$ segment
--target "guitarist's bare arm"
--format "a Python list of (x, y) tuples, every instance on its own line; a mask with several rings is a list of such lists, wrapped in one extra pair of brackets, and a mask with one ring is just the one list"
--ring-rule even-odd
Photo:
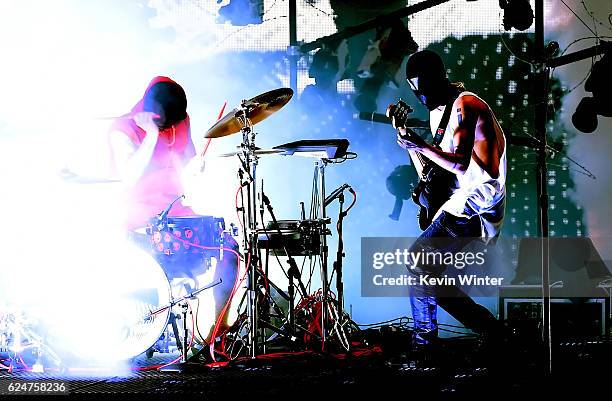
[(479, 99), (473, 96), (468, 95), (458, 98), (453, 107), (459, 114), (459, 124), (454, 133), (453, 140), (455, 152), (445, 152), (430, 145), (417, 135), (399, 127), (398, 144), (404, 148), (418, 151), (441, 167), (455, 174), (462, 174), (467, 170), (471, 157), (492, 176), (496, 177), (498, 173), (500, 150), (500, 146), (493, 146), (498, 144), (498, 138), (492, 114), (487, 106)]

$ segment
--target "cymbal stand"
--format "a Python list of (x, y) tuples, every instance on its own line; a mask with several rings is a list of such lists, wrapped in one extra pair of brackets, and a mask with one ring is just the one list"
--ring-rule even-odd
[(239, 155), (244, 170), (247, 174), (248, 181), (246, 186), (247, 192), (247, 206), (245, 211), (247, 218), (247, 223), (245, 227), (244, 245), (248, 262), (247, 267), (247, 315), (249, 330), (248, 335), (249, 357), (256, 358), (258, 347), (257, 284), (258, 277), (257, 272), (257, 268), (259, 261), (259, 254), (257, 244), (257, 199), (256, 174), (258, 161), (258, 157), (255, 153), (256, 148), (255, 143), (256, 134), (253, 130), (249, 117), (250, 107), (254, 105), (248, 103), (247, 100), (242, 100), (240, 110), (243, 127), (241, 130), (243, 140), (241, 146), (241, 158)]
[[(321, 249), (321, 275), (322, 289), (321, 312), (321, 331), (322, 351), (324, 351), (327, 338), (327, 330), (326, 326), (327, 314), (327, 304), (329, 295), (328, 276), (327, 262), (328, 256), (328, 251), (327, 240), (325, 230), (320, 233)], [(327, 159), (320, 159), (315, 162), (315, 176), (318, 180), (317, 184), (318, 194), (320, 200), (319, 205), (319, 210), (313, 210), (319, 215), (318, 217), (323, 221), (328, 217), (326, 216), (325, 201), (326, 196), (325, 189), (325, 170), (327, 163)], [(314, 218), (318, 216), (310, 216)]]

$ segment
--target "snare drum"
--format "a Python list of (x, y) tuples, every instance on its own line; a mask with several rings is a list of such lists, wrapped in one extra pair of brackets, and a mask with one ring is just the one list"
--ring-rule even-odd
[(269, 222), (266, 228), (258, 230), (258, 243), (261, 248), (273, 250), (279, 255), (284, 255), (286, 249), (292, 256), (305, 256), (319, 254), (321, 251), (321, 234), (328, 234), (329, 230), (325, 228), (324, 224), (318, 220), (278, 220), (276, 226), (273, 222)]

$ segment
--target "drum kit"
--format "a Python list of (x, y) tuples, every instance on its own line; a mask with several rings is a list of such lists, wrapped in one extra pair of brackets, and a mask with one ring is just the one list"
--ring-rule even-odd
[[(182, 371), (208, 348), (213, 361), (220, 355), (230, 359), (240, 356), (254, 357), (274, 349), (274, 344), (280, 344), (293, 350), (318, 348), (322, 350), (343, 348), (348, 351), (349, 346), (345, 326), (348, 320), (343, 311), (342, 257), (342, 220), (354, 203), (357, 195), (347, 183), (327, 195), (325, 185), (325, 170), (328, 165), (353, 158), (355, 154), (348, 151), (348, 140), (342, 139), (296, 141), (267, 149), (257, 148), (255, 125), (277, 112), (291, 100), (294, 91), (288, 88), (279, 88), (243, 101), (217, 121), (206, 133), (205, 138), (218, 138), (241, 133), (242, 141), (237, 150), (219, 156), (236, 158), (239, 162), (238, 173), (242, 206), (236, 205), (241, 221), (242, 242), (239, 246), (234, 238), (239, 234), (237, 226), (226, 227), (224, 218), (209, 216), (168, 216), (174, 202), (150, 220), (148, 226), (133, 233), (130, 248), (148, 263), (130, 262), (141, 266), (130, 277), (138, 282), (133, 289), (125, 288), (119, 301), (113, 301), (124, 317), (103, 348), (119, 350), (112, 354), (118, 359), (130, 359), (145, 353), (150, 357), (154, 351), (169, 352), (172, 336), (182, 360), (168, 369)], [(314, 158), (314, 173), (310, 214), (306, 216), (303, 201), (301, 218), (297, 220), (277, 219), (271, 201), (258, 183), (258, 167), (260, 159), (270, 155), (298, 155)], [(171, 283), (172, 279), (181, 276), (192, 278), (223, 262), (237, 265), (232, 285), (223, 308), (216, 308), (213, 331), (207, 336), (206, 325), (198, 322), (199, 314), (194, 313), (207, 289), (221, 288), (224, 277), (219, 276), (202, 286), (183, 286), (181, 293)], [(0, 349), (21, 348), (29, 332), (38, 354), (52, 345), (18, 324), (16, 315), (0, 314), (0, 329), (10, 321), (13, 333), (0, 333)], [(325, 208), (336, 199), (340, 199), (340, 212), (336, 226), (338, 230), (338, 251), (331, 270), (328, 265), (328, 242), (331, 220)], [(305, 284), (296, 258), (310, 258), (313, 272), (318, 264), (319, 290), (309, 293), (312, 277)], [(268, 269), (269, 259), (276, 260), (288, 279), (286, 290), (271, 280)], [(238, 318), (231, 326), (221, 324), (241, 284), (245, 292), (236, 309)], [(345, 190), (350, 191), (354, 198), (348, 209), (343, 208)], [(67, 175), (67, 181), (92, 183), (91, 179)], [(336, 293), (332, 292), (330, 277), (336, 276)], [(54, 360), (61, 359), (62, 352), (53, 352)], [(178, 329), (177, 320), (182, 320), (182, 331)], [(192, 327), (188, 326), (189, 313), (192, 317)], [(270, 220), (265, 223), (265, 210)], [(191, 345), (192, 357), (187, 357)], [(13, 344), (18, 336), (20, 344)], [(241, 260), (243, 268), (238, 272)]]

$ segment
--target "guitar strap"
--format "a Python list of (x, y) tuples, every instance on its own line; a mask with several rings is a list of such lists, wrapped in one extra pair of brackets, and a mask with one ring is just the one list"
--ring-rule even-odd
[(451, 97), (446, 105), (441, 119), (438, 127), (436, 131), (433, 139), (432, 146), (436, 147), (436, 148), (440, 149), (439, 145), (442, 140), (448, 124), (450, 119), (450, 117), (452, 110), (452, 106), (457, 97)]

